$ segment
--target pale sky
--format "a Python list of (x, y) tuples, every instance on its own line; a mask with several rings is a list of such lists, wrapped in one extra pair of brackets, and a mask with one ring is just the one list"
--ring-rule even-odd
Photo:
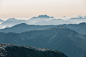
[(70, 17), (72, 17), (80, 15), (85, 16), (86, 14), (86, 0), (0, 0), (0, 19), (10, 18), (14, 17), (12, 18), (25, 18), (23, 19), (28, 18), (35, 16), (42, 15), (44, 15), (45, 14), (50, 16), (59, 17), (65, 16)]

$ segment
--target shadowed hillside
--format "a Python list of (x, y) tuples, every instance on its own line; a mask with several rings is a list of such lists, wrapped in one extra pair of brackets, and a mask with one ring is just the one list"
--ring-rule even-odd
[(0, 57), (68, 57), (66, 55), (56, 50), (47, 49), (41, 48), (36, 48), (25, 46), (16, 45), (12, 44), (0, 44)]

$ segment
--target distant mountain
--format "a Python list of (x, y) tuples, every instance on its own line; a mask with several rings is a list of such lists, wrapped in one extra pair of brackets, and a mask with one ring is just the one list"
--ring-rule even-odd
[[(47, 21), (54, 19), (54, 17), (51, 17), (47, 15), (40, 15), (37, 17), (33, 17), (27, 20), (28, 21), (27, 24), (30, 24), (35, 25), (37, 23)], [(39, 25), (40, 25), (40, 24), (39, 23)], [(47, 24), (46, 23), (46, 25), (47, 25)]]
[(43, 25), (55, 25), (66, 24), (70, 24), (71, 22), (67, 20), (59, 19), (51, 19), (53, 20), (45, 21), (44, 21), (36, 23), (36, 25), (40, 25), (38, 24)]
[(84, 16), (79, 15), (78, 17), (72, 18), (70, 19), (86, 19), (86, 16), (82, 17)]
[(23, 45), (30, 46), (34, 47), (47, 48), (58, 50), (62, 52), (68, 56), (69, 57), (82, 57), (84, 54), (86, 47), (86, 36), (84, 36), (70, 29), (63, 26), (58, 26), (56, 27), (51, 28), (44, 30), (39, 30), (31, 31), (20, 33), (11, 33), (13, 32), (9, 33), (5, 33), (1, 32), (0, 35), (0, 43), (9, 43)]
[(40, 15), (37, 17), (31, 17), (34, 18), (53, 18), (55, 17), (51, 17), (47, 15)]
[(61, 26), (65, 26), (71, 29), (76, 31), (77, 32), (81, 34), (86, 35), (86, 23), (84, 22), (83, 22), (79, 24), (67, 24), (69, 25), (66, 24)]
[[(17, 24), (20, 24), (20, 23), (26, 23), (32, 25), (34, 24), (35, 25), (35, 23), (42, 22), (42, 21), (48, 21), (48, 20), (52, 20), (54, 17), (51, 17), (47, 15), (40, 15), (38, 17), (33, 17), (27, 20), (19, 20), (14, 18), (10, 18), (5, 21), (4, 21), (0, 19), (0, 20), (2, 23), (0, 25), (3, 28), (3, 27), (11, 27)], [(2, 21), (3, 21), (3, 22)]]
[(3, 22), (5, 20), (1, 20), (0, 18), (0, 22)]
[(16, 25), (10, 28), (0, 29), (0, 32), (7, 32), (5, 33), (12, 32), (19, 33), (27, 31), (38, 30), (49, 29), (47, 28), (55, 27), (55, 25), (28, 25), (24, 23), (22, 23), (17, 25)]
[[(44, 18), (40, 15), (43, 18), (35, 17), (30, 19), (28, 24), (34, 24), (34, 25), (60, 25), (60, 24), (78, 24), (82, 22), (86, 22), (86, 16), (83, 17), (83, 16), (74, 17), (74, 18), (67, 18), (65, 16), (62, 18), (55, 19), (55, 18)], [(33, 20), (33, 22), (31, 22)], [(31, 21), (30, 20), (31, 20)]]
[(53, 25), (66, 24), (78, 24), (82, 22), (86, 22), (86, 16), (82, 17), (84, 16), (73, 17), (75, 18), (71, 17), (73, 18), (68, 18), (64, 16), (64, 17), (56, 19), (54, 18), (50, 20), (46, 21), (47, 20), (44, 21), (35, 23), (36, 25), (40, 25), (38, 24), (43, 25)]
[(68, 57), (66, 55), (56, 50), (46, 49), (42, 48), (44, 49), (41, 48), (37, 48), (33, 47), (23, 46), (11, 44), (0, 44), (0, 57)]
[(9, 27), (10, 27), (14, 25), (22, 23), (26, 23), (26, 21), (24, 20), (18, 20), (14, 18), (10, 18), (8, 19), (0, 24), (2, 25), (0, 26)]
[[(19, 24), (12, 27), (7, 28), (3, 29), (0, 29), (0, 32), (7, 32), (5, 33), (12, 32), (19, 33), (27, 31), (40, 30), (42, 30), (54, 27), (59, 26), (65, 26), (79, 33), (80, 34), (86, 35), (86, 23), (84, 21), (83, 23), (77, 24), (69, 24), (57, 25), (28, 25), (24, 23)], [(52, 23), (54, 24), (56, 22)], [(54, 21), (56, 20), (52, 20)], [(52, 22), (52, 21), (51, 20), (51, 22)], [(41, 22), (41, 24), (42, 24), (42, 23)]]
[(83, 17), (86, 18), (86, 16)]
[(78, 24), (82, 22), (86, 22), (86, 16), (83, 17), (83, 16), (76, 17), (72, 18), (68, 18), (64, 16), (65, 17), (57, 18), (57, 19), (52, 16), (44, 15), (38, 15), (40, 16), (29, 18), (31, 19), (25, 20), (19, 20), (14, 18), (10, 18), (4, 21), (2, 20), (4, 22), (0, 22), (1, 23), (0, 26), (1, 30), (2, 28), (11, 27), (18, 24), (23, 23), (25, 23), (29, 25), (54, 25), (67, 24)]

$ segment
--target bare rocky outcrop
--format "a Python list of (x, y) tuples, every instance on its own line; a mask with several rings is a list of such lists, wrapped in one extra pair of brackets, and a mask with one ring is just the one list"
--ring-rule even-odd
[(68, 57), (66, 55), (56, 50), (48, 49), (41, 48), (31, 47), (19, 45), (9, 44), (0, 44), (0, 57)]

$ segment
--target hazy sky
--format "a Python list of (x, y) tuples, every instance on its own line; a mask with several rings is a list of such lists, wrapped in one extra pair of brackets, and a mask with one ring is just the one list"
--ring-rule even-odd
[(0, 0), (0, 18), (4, 19), (5, 18), (13, 18), (11, 17), (18, 18), (29, 18), (34, 16), (43, 15), (45, 14), (50, 16), (59, 17), (66, 16), (71, 17), (81, 15), (83, 16), (86, 15), (86, 0)]

